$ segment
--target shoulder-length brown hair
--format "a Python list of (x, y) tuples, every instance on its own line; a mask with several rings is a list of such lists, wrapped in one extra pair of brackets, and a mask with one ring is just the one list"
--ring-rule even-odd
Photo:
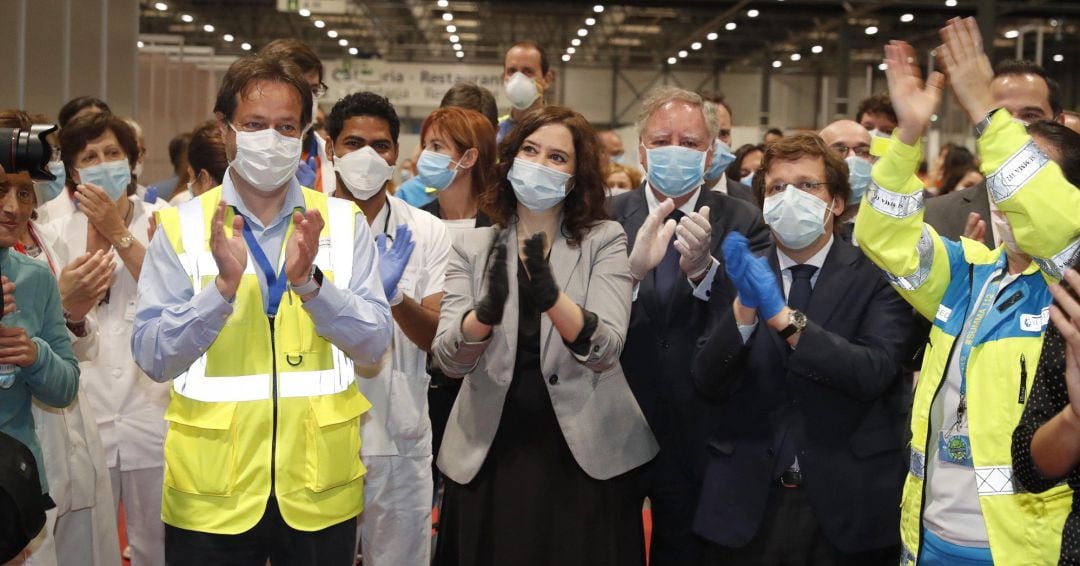
[(471, 171), (472, 184), (470, 190), (473, 197), (478, 198), (486, 188), (495, 183), (496, 164), (496, 153), (495, 130), (484, 116), (478, 112), (460, 107), (445, 107), (437, 110), (428, 116), (424, 121), (421, 128), (421, 145), (425, 144), (432, 129), (437, 127), (460, 155), (472, 148), (477, 149), (477, 159)]
[(570, 131), (574, 143), (575, 169), (571, 188), (564, 201), (562, 230), (570, 245), (578, 245), (592, 226), (607, 218), (604, 206), (604, 175), (600, 165), (601, 146), (595, 130), (582, 115), (568, 108), (559, 106), (544, 106), (526, 114), (515, 126), (499, 146), (499, 160), (496, 182), (480, 194), (479, 203), (482, 210), (491, 217), (493, 221), (504, 226), (516, 219), (517, 198), (507, 176), (524, 141), (538, 129), (549, 124), (561, 124)]

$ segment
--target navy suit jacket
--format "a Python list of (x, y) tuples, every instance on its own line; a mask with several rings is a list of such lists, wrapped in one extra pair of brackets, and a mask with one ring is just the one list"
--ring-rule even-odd
[[(898, 544), (901, 489), (905, 473), (905, 412), (911, 393), (900, 377), (901, 364), (910, 353), (912, 338), (911, 309), (885, 281), (876, 267), (856, 248), (836, 237), (817, 279), (807, 312), (808, 324), (793, 351), (777, 332), (761, 322), (744, 346), (733, 315), (730, 294), (726, 306), (715, 301), (724, 291), (716, 289), (708, 334), (698, 341), (692, 377), (700, 392), (720, 402), (708, 444), (708, 461), (693, 530), (710, 541), (729, 547), (745, 546), (757, 534), (775, 478), (776, 462), (785, 435), (793, 436), (804, 481), (803, 489), (826, 538), (844, 553), (869, 550)], [(775, 247), (766, 252), (780, 282)]]
[[(705, 423), (707, 401), (696, 392), (690, 378), (690, 368), (696, 340), (705, 330), (709, 303), (693, 296), (693, 290), (684, 276), (678, 279), (671, 297), (660, 297), (655, 286), (654, 274), (650, 272), (639, 288), (637, 299), (632, 305), (630, 321), (621, 362), (626, 377), (661, 447), (660, 458), (676, 458), (689, 480), (699, 483), (703, 470), (707, 427)], [(722, 261), (721, 244), (729, 230), (738, 230), (750, 239), (752, 248), (759, 250), (769, 245), (769, 232), (761, 217), (761, 212), (744, 201), (711, 191), (699, 189), (701, 193), (694, 209), (709, 205), (712, 230), (712, 256)], [(637, 190), (620, 195), (611, 200), (610, 217), (623, 225), (631, 251), (637, 234), (649, 212), (644, 190), (652, 190), (645, 185)], [(727, 281), (720, 266), (717, 279)]]

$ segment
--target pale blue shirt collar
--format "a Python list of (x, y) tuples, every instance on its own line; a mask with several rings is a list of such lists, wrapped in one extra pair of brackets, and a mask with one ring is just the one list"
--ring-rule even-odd
[(306, 207), (300, 184), (294, 176), (290, 179), (283, 206), (276, 216), (274, 221), (268, 226), (262, 226), (261, 222), (255, 214), (250, 211), (238, 193), (232, 178), (233, 171), (230, 167), (224, 176), (222, 183), (222, 192), (221, 199), (229, 205), (235, 207), (246, 220), (254, 223), (264, 230), (272, 227), (291, 216), (292, 212), (298, 208), (303, 211)]
[[(677, 209), (685, 214), (689, 214), (695, 211), (696, 204), (700, 196), (702, 187), (698, 187), (688, 201)], [(654, 192), (647, 181), (644, 187), (649, 213), (653, 212), (660, 204), (660, 202), (653, 193)]]

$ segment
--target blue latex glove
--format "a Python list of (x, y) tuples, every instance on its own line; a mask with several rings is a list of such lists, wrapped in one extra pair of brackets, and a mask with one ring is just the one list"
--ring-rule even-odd
[(775, 274), (772, 270), (766, 257), (758, 257), (751, 260), (748, 271), (748, 278), (754, 288), (754, 293), (758, 301), (758, 308), (764, 320), (770, 319), (777, 315), (786, 305), (781, 288)]
[(300, 185), (309, 189), (320, 190), (319, 188), (314, 186), (317, 176), (317, 160), (315, 152), (311, 152), (306, 160), (301, 160), (295, 176)]
[(407, 225), (399, 224), (396, 228), (392, 247), (387, 248), (387, 238), (385, 234), (377, 234), (376, 239), (376, 245), (379, 256), (379, 265), (380, 275), (386, 297), (391, 301), (398, 293), (398, 284), (415, 247), (415, 243), (412, 239), (412, 235)]
[(724, 260), (725, 271), (735, 287), (741, 304), (749, 308), (757, 308), (758, 302), (753, 286), (749, 279), (750, 264), (754, 258), (748, 247), (748, 240), (740, 233), (733, 230), (725, 238), (722, 244), (722, 252)]

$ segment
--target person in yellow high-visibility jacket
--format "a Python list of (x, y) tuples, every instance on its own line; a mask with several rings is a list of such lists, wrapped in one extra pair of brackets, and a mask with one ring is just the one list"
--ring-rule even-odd
[(1055, 210), (1052, 201), (1078, 209), (1080, 194), (1004, 109), (994, 111), (989, 85), (993, 75), (979, 45), (973, 22), (954, 21), (945, 29), (945, 46), (939, 48), (954, 91), (977, 129), (979, 151), (991, 199), (1000, 210), (992, 217), (1005, 242), (994, 251), (973, 240), (948, 241), (923, 222), (922, 184), (915, 175), (922, 152), (920, 139), (940, 101), (944, 77), (935, 72), (924, 89), (911, 47), (898, 41), (886, 48), (890, 93), (900, 121), (887, 152), (876, 165), (856, 223), (856, 237), (867, 256), (880, 266), (901, 294), (924, 316), (933, 321), (912, 411), (911, 463), (901, 503), (902, 564), (1046, 564), (1057, 560), (1062, 527), (1070, 504), (1069, 489), (1062, 487), (1036, 495), (1014, 488), (1010, 439), (1029, 395), (1046, 325), (1050, 295), (1047, 284), (1061, 277), (1057, 261), (1080, 226), (1080, 217)]
[(153, 380), (173, 382), (167, 420), (162, 518), (166, 525), (166, 560), (175, 565), (255, 563), (352, 565), (355, 557), (356, 516), (361, 512), (364, 468), (359, 458), (361, 416), (370, 406), (354, 382), (353, 362), (372, 363), (381, 357), (391, 338), (390, 312), (379, 275), (376, 249), (367, 223), (355, 205), (300, 186), (295, 177), (303, 133), (311, 122), (311, 90), (294, 63), (251, 57), (237, 60), (224, 76), (215, 107), (230, 163), (222, 185), (176, 208), (161, 211), (140, 279), (131, 348), (136, 361)]

